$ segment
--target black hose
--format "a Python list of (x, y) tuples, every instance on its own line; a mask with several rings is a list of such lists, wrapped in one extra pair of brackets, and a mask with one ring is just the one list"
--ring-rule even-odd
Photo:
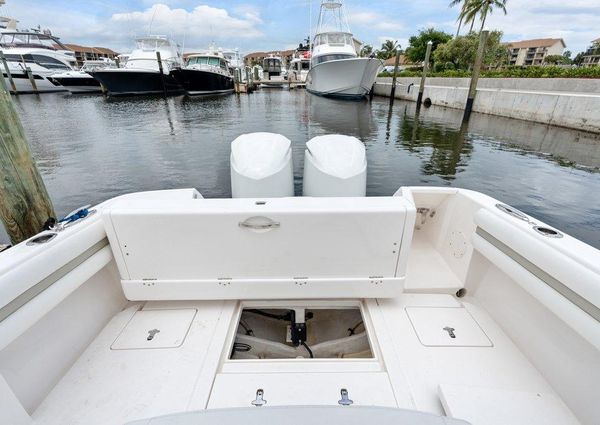
[(302, 342), (301, 345), (304, 346), (308, 353), (309, 353), (310, 357), (310, 358), (314, 358), (312, 350), (310, 349), (308, 345), (304, 342)]
[(261, 310), (255, 309), (247, 309), (243, 312), (247, 312), (279, 320), (283, 320), (290, 321), (291, 319), (291, 311), (281, 315), (266, 312)]

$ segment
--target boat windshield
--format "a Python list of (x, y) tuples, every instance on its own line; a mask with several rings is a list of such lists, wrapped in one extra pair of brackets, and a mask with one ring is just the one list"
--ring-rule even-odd
[(324, 62), (336, 60), (350, 59), (355, 57), (354, 55), (350, 54), (327, 54), (325, 55), (317, 56), (312, 59), (313, 66)]
[(15, 54), (5, 53), (4, 55), (7, 61), (22, 63), (27, 64), (34, 63), (48, 69), (65, 70), (72, 70), (69, 66), (55, 58), (41, 54)]
[(333, 33), (327, 33), (317, 34), (315, 37), (314, 44), (315, 46), (320, 45), (326, 44), (333, 45), (352, 45), (353, 43), (352, 38), (352, 34), (348, 33), (343, 33), (339, 32)]
[(4, 32), (0, 34), (0, 47), (18, 47), (39, 48), (43, 48), (53, 50), (70, 50), (54, 37), (45, 34), (39, 33), (13, 32)]
[(265, 58), (263, 62), (263, 66), (264, 70), (270, 73), (279, 72), (281, 72), (281, 60), (278, 58)]
[(224, 65), (224, 61), (217, 57), (205, 56), (196, 56), (188, 58), (188, 65), (196, 65), (194, 64), (200, 65), (221, 66), (222, 61)]
[(154, 51), (162, 48), (171, 46), (169, 40), (160, 38), (145, 38), (136, 40), (137, 48), (146, 51)]

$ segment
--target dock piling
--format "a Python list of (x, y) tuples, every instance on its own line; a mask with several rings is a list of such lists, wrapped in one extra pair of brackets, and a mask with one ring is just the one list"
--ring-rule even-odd
[(396, 82), (398, 70), (400, 54), (400, 49), (397, 49), (395, 59), (394, 71), (391, 90), (390, 97), (390, 102), (392, 103), (394, 102), (396, 87)]
[(18, 94), (17, 92), (16, 85), (12, 77), (8, 64), (4, 55), (0, 50), (0, 60), (1, 60), (8, 79), (9, 81), (10, 86), (14, 94)]
[(56, 216), (45, 186), (34, 161), (23, 128), (8, 91), (4, 90), (6, 83), (1, 72), (0, 77), (2, 81), (0, 92), (0, 200), (0, 217), (12, 244), (16, 244), (40, 232), (48, 219)]
[(31, 84), (33, 93), (38, 93), (38, 90), (37, 85), (35, 81), (35, 78), (32, 72), (30, 67), (26, 67), (25, 70), (27, 76)]
[(156, 53), (157, 62), (158, 62), (159, 71), (161, 75), (161, 80), (163, 92), (163, 94), (166, 98), (167, 94), (167, 90), (166, 87), (165, 76), (163, 70), (163, 66), (160, 52), (158, 50)]
[(480, 34), (480, 39), (473, 70), (471, 78), (467, 101), (465, 107), (463, 118), (463, 123), (469, 120), (472, 111), (474, 100), (476, 93), (478, 80), (480, 73), (480, 69), (482, 64), (485, 47), (489, 34), (489, 30), (482, 30)]
[(420, 108), (422, 101), (427, 72), (428, 72), (430, 56), (432, 48), (432, 42), (430, 39), (427, 44), (425, 59), (423, 67), (423, 71), (420, 84), (419, 91), (417, 99), (417, 108)]

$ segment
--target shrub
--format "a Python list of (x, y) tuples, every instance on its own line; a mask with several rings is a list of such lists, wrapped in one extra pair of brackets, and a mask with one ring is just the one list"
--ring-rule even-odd
[[(550, 66), (536, 67), (532, 66), (530, 67), (508, 67), (496, 70), (485, 70), (481, 72), (480, 78), (600, 78), (600, 66), (584, 68), (567, 68), (555, 66)], [(435, 72), (428, 73), (428, 77), (470, 77), (472, 72), (464, 70), (445, 69), (441, 70), (434, 67)], [(421, 77), (422, 71), (409, 69), (398, 73), (397, 77)], [(378, 76), (385, 77), (392, 76), (392, 73), (383, 73)]]

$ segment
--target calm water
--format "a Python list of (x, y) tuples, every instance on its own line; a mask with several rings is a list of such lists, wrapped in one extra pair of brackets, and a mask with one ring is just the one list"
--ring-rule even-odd
[[(512, 205), (600, 249), (600, 137), (526, 122), (474, 114), (467, 129), (460, 129), (461, 111), (436, 107), (422, 110), (419, 117), (415, 117), (415, 103), (397, 101), (391, 110), (388, 99), (376, 98), (371, 102), (344, 102), (316, 97), (304, 92), (271, 89), (247, 95), (207, 99), (169, 98), (147, 98), (107, 99), (100, 96), (66, 96), (62, 95), (22, 96), (15, 101), (35, 157), (59, 216), (83, 204), (93, 204), (126, 192), (160, 189), (195, 187), (206, 197), (230, 197), (229, 157), (230, 142), (241, 133), (263, 131), (282, 133), (293, 141), (296, 193), (301, 194), (304, 143), (312, 137), (330, 133), (354, 135), (366, 143), (368, 159), (368, 195), (391, 195), (402, 185), (456, 186), (480, 191)], [(1, 232), (0, 240), (6, 242), (7, 236)]]

